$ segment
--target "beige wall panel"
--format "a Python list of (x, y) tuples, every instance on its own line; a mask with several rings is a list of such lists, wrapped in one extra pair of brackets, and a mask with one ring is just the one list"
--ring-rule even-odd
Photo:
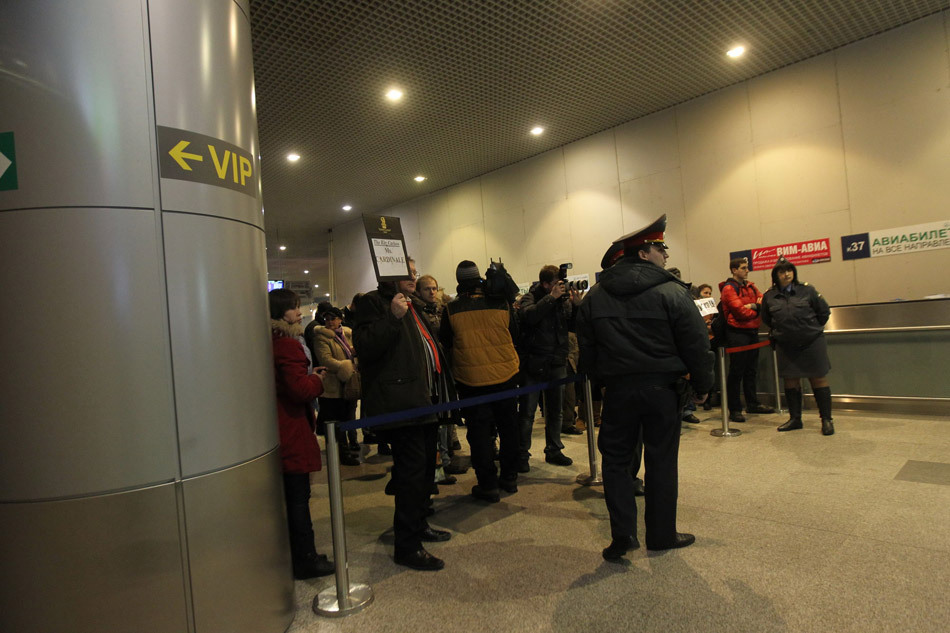
[(803, 132), (793, 137), (788, 137), (755, 147), (755, 166), (757, 197), (762, 222), (792, 217), (803, 218), (848, 208), (849, 204), (841, 128), (837, 125)]
[(682, 161), (717, 153), (722, 150), (751, 143), (752, 136), (747, 84), (743, 83), (690, 101), (675, 108), (678, 144)]
[(562, 149), (558, 148), (526, 160), (507, 168), (512, 170), (518, 174), (520, 185), (521, 203), (525, 208), (543, 203), (566, 199), (567, 190), (565, 176), (564, 157)]
[[(850, 214), (847, 209), (836, 212), (812, 215), (807, 222), (795, 217), (785, 217), (762, 223), (762, 245), (777, 245), (819, 238), (830, 238), (832, 262), (798, 266), (799, 278), (814, 285), (826, 298), (830, 304), (837, 305), (854, 304), (857, 300), (857, 294), (854, 282), (854, 268), (857, 262), (841, 260), (840, 236), (850, 234)], [(766, 280), (760, 288), (763, 292), (771, 285), (770, 271), (766, 271), (767, 275)]]
[(411, 254), (416, 260), (417, 271), (423, 274), (432, 274), (444, 285), (443, 278), (447, 269), (451, 264), (452, 257), (451, 238), (453, 229), (448, 204), (448, 196), (442, 194), (427, 197), (419, 206), (418, 217), (418, 225), (421, 231), (421, 237)]
[(703, 236), (722, 236), (723, 250), (743, 248), (756, 244), (760, 236), (758, 229), (758, 204), (755, 187), (755, 172), (752, 146), (748, 144), (731, 148), (704, 158), (684, 162), (682, 168), (683, 196), (691, 233), (695, 225)]
[(451, 227), (460, 227), (483, 221), (481, 186), (480, 179), (477, 178), (452, 187), (443, 194), (451, 219)]
[(487, 214), (488, 211), (497, 212), (522, 206), (521, 185), (519, 181), (519, 173), (512, 165), (484, 175), (480, 177), (483, 208)]
[(334, 278), (334, 290), (339, 303), (348, 302), (358, 292), (364, 292), (375, 289), (376, 283), (369, 249), (363, 225), (361, 218), (333, 228)]
[(548, 264), (558, 264), (570, 261), (573, 253), (569, 207), (566, 199), (526, 207), (524, 214), (525, 238), (524, 246), (529, 272), (533, 279), (537, 279), (537, 272), (541, 266)]
[(906, 299), (921, 299), (925, 296), (941, 293), (950, 294), (950, 277), (946, 273), (950, 259), (950, 251), (944, 249), (935, 251), (862, 259), (854, 262), (855, 278), (859, 303), (890, 301), (897, 298)]
[(832, 55), (823, 55), (756, 78), (749, 82), (749, 97), (753, 140), (756, 145), (770, 144), (807, 132), (837, 125), (840, 121), (834, 59)]
[[(451, 235), (451, 260), (445, 272), (451, 271), (451, 279), (446, 274), (446, 279), (454, 281), (454, 272), (458, 262), (467, 259), (475, 262), (483, 275), (489, 263), (489, 255), (486, 255), (486, 242), (483, 222), (478, 222), (467, 226), (455, 228)], [(496, 261), (498, 256), (492, 256)]]
[(592, 188), (597, 189), (606, 186), (615, 186), (618, 180), (617, 157), (613, 130), (608, 130), (570, 144), (564, 147), (564, 165), (566, 176), (566, 189), (568, 194)]
[(950, 87), (950, 71), (947, 54), (947, 36), (944, 24), (945, 14), (938, 14), (841, 49), (835, 53), (837, 62), (839, 91), (842, 116), (846, 118), (870, 110), (875, 110), (886, 104), (912, 96)]
[[(415, 252), (419, 248), (420, 240), (419, 210), (429, 208), (436, 205), (429, 197), (407, 202), (388, 210), (381, 211), (376, 215), (383, 215), (394, 216), (399, 218), (409, 256), (415, 258)], [(371, 267), (371, 259), (369, 263)]]
[(623, 224), (621, 214), (620, 189), (615, 182), (612, 186), (592, 187), (569, 194), (568, 204), (573, 251), (574, 274), (589, 274), (593, 284), (595, 273), (601, 270), (600, 265), (601, 259), (611, 243), (623, 234)]
[(678, 266), (686, 279), (689, 272), (689, 267), (686, 257), (687, 248), (686, 219), (682, 195), (682, 182), (680, 169), (676, 168), (668, 171), (656, 173), (622, 183), (620, 188), (622, 204), (623, 234), (637, 230), (651, 223), (663, 214), (667, 214), (667, 229), (665, 239), (670, 248), (670, 259), (667, 266)]
[(528, 272), (525, 248), (525, 228), (523, 211), (519, 208), (494, 212), (485, 212), (485, 236), (486, 250), (489, 256), (497, 259), (501, 257), (508, 271), (516, 282), (521, 283), (537, 277), (537, 271)]
[(620, 182), (671, 169), (678, 166), (680, 161), (677, 139), (677, 127), (676, 112), (674, 108), (663, 111), (622, 125), (614, 129), (618, 171)]
[(844, 119), (844, 139), (854, 232), (896, 227), (946, 219), (950, 192), (950, 89), (887, 104), (882, 108)]

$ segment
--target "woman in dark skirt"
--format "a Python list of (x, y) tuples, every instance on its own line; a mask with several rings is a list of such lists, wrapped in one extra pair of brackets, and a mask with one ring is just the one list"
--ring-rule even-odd
[(817, 291), (806, 283), (799, 282), (796, 267), (782, 257), (774, 267), (771, 274), (773, 284), (762, 299), (762, 319), (771, 329), (770, 337), (777, 350), (779, 374), (783, 377), (790, 416), (789, 420), (777, 428), (778, 432), (802, 429), (802, 401), (801, 378), (808, 377), (821, 417), (821, 431), (823, 435), (832, 435), (834, 431), (831, 412), (831, 391), (826, 377), (831, 368), (823, 328), (830, 315), (830, 309), (827, 303)]

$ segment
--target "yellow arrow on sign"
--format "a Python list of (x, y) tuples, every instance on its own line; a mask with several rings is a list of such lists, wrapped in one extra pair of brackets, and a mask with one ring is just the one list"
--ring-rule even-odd
[(192, 167), (185, 161), (186, 158), (192, 160), (203, 161), (203, 157), (199, 155), (184, 152), (185, 148), (191, 143), (188, 141), (182, 140), (173, 148), (167, 153), (178, 163), (181, 168), (188, 171), (192, 171)]

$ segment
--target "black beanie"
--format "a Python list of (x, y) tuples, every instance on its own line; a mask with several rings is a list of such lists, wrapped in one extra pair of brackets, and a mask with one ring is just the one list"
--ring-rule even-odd
[(473, 281), (477, 281), (481, 279), (477, 265), (473, 262), (469, 260), (463, 260), (458, 265), (456, 271), (456, 279), (459, 284), (467, 284)]

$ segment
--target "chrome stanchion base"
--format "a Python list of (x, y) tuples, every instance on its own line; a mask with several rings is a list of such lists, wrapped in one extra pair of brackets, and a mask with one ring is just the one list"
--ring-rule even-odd
[(585, 486), (593, 486), (602, 485), (603, 481), (600, 475), (593, 476), (588, 473), (580, 473), (576, 478), (576, 483)]
[(363, 584), (352, 584), (349, 589), (347, 604), (342, 606), (339, 603), (336, 586), (332, 586), (322, 591), (314, 598), (312, 606), (314, 613), (329, 617), (342, 617), (360, 611), (373, 602), (374, 596), (371, 586)]
[(711, 431), (711, 435), (717, 437), (733, 437), (741, 435), (743, 433), (737, 429), (730, 429), (726, 430), (719, 428), (721, 429), (714, 429)]

